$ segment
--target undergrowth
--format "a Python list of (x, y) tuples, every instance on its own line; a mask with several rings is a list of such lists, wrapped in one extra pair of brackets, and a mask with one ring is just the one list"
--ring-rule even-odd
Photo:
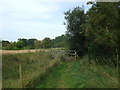
[[(36, 79), (41, 77), (42, 79), (43, 74), (45, 74), (48, 70), (56, 65), (59, 61), (60, 54), (55, 52), (48, 51), (44, 52), (46, 51), (39, 51), (41, 52), (29, 53), (20, 54), (8, 55), (3, 55), (2, 58), (2, 77), (3, 75), (2, 83), (2, 87), (5, 88), (18, 88), (33, 87), (35, 83)], [(21, 66), (22, 78), (20, 78), (20, 64)], [(22, 82), (19, 80), (22, 79)]]

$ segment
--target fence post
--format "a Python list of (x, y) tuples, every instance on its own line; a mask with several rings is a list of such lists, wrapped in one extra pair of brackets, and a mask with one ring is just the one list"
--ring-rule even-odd
[(19, 75), (20, 83), (20, 87), (23, 88), (22, 75), (22, 71), (21, 62), (19, 62)]
[(75, 54), (75, 58), (79, 57), (77, 56), (77, 52), (75, 51), (74, 50)]

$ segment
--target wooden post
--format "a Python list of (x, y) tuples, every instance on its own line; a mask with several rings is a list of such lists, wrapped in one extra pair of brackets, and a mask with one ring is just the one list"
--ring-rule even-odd
[(19, 75), (20, 83), (20, 87), (23, 88), (22, 75), (22, 69), (20, 61), (19, 63)]
[(77, 59), (77, 52), (75, 50), (75, 56)]

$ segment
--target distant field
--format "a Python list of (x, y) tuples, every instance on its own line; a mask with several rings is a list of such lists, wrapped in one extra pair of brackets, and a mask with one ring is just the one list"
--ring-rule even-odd
[(2, 54), (11, 54), (24, 53), (34, 52), (41, 51), (49, 51), (45, 49), (31, 49), (29, 50), (0, 50), (1, 53), (2, 51)]
[(25, 53), (34, 52), (43, 51), (56, 50), (60, 50), (65, 48), (51, 48), (49, 49), (34, 49), (22, 50), (0, 50), (0, 53), (5, 54), (12, 54)]

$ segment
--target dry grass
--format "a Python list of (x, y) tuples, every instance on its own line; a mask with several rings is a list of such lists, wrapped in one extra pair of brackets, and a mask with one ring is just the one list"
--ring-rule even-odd
[[(39, 78), (43, 78), (46, 73), (53, 67), (58, 63), (59, 63), (60, 57), (60, 53), (58, 53), (51, 51), (46, 52), (44, 51), (39, 51), (41, 52), (31, 53), (23, 53), (21, 54), (3, 55), (3, 73), (2, 71), (3, 75), (3, 88), (14, 88), (29, 87), (33, 87), (36, 82), (37, 84), (37, 79)], [(21, 86), (20, 78), (19, 73), (19, 61), (21, 61), (22, 71), (22, 82), (23, 86)], [(55, 57), (53, 58), (51, 58), (51, 55)]]
[(45, 49), (31, 49), (29, 50), (0, 50), (1, 53), (4, 54), (12, 54), (25, 53), (33, 52), (44, 51), (49, 51)]

